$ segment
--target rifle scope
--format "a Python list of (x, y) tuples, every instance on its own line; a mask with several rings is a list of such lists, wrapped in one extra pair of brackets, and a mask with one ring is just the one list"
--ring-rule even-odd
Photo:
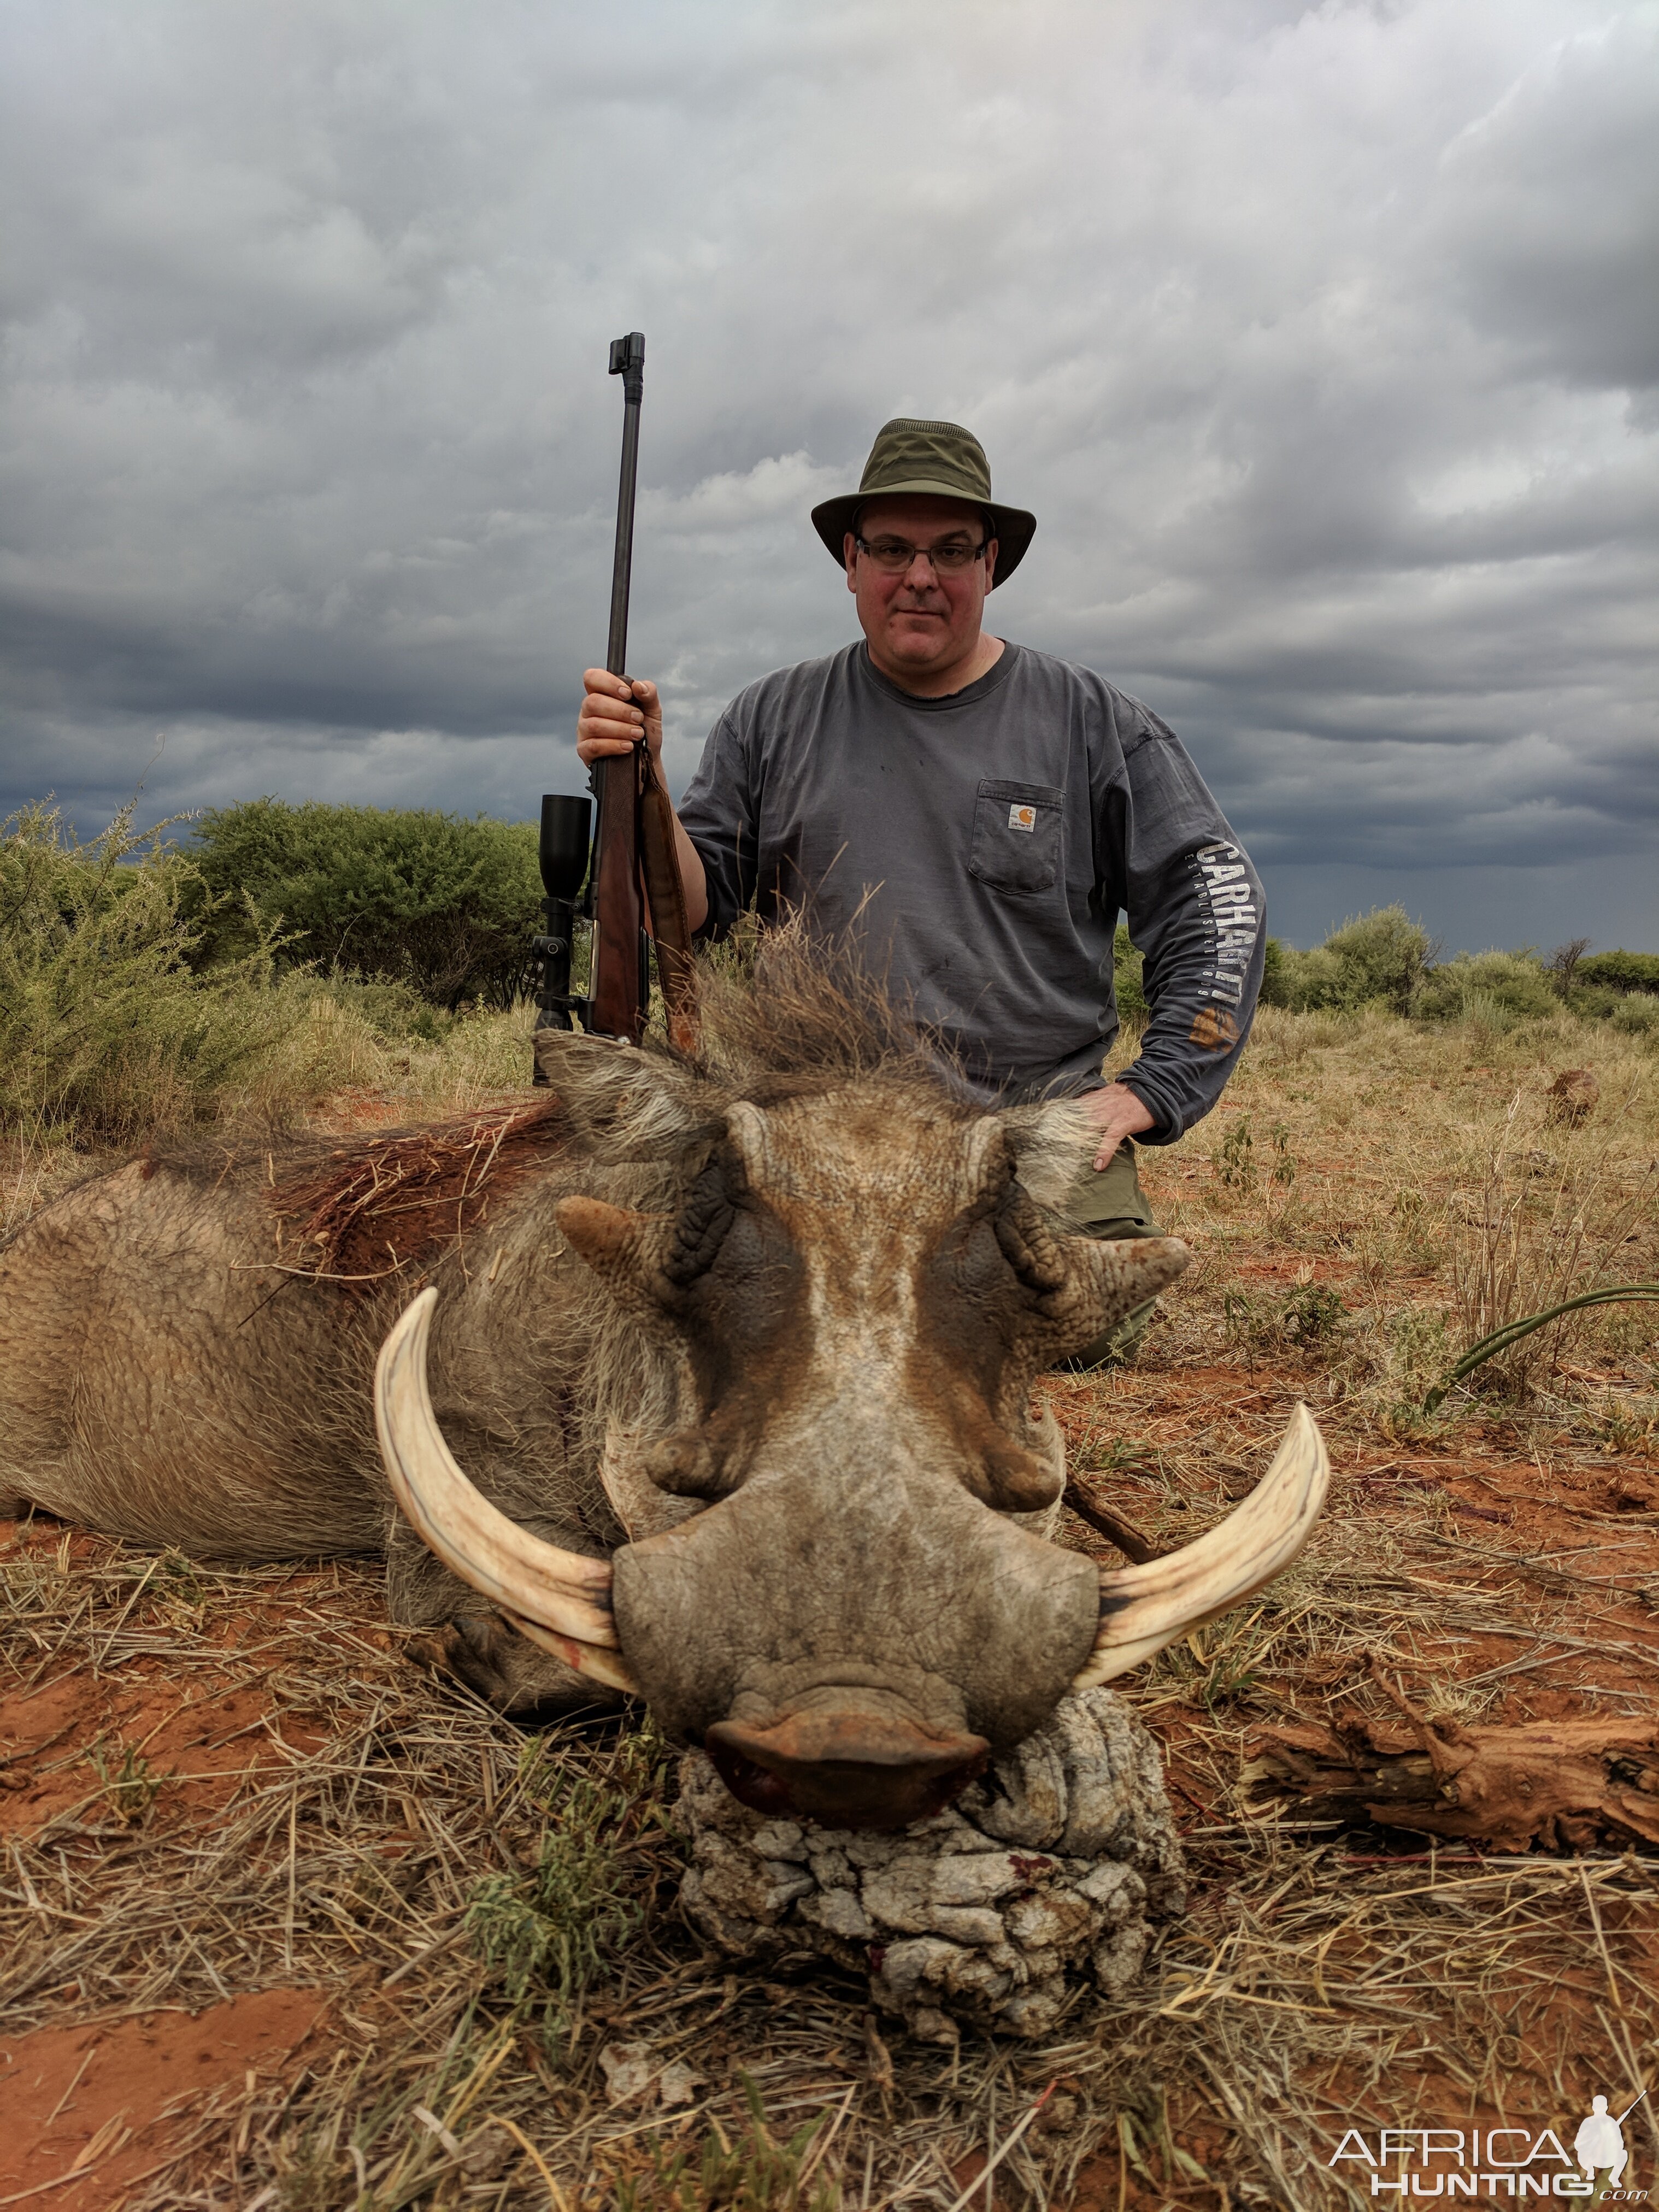
[[(542, 798), (538, 860), (545, 896), (546, 933), (533, 939), (532, 951), (539, 963), (538, 1027), (571, 1029), (573, 1012), (586, 1016), (586, 1000), (571, 995), (571, 970), (575, 914), (588, 869), (592, 802), (586, 795), (545, 794)], [(535, 1081), (544, 1082), (538, 1067)]]

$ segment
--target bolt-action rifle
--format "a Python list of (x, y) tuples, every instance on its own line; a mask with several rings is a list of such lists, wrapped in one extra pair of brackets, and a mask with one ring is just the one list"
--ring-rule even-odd
[[(570, 1029), (576, 1015), (590, 1032), (637, 1044), (644, 1030), (649, 1006), (649, 947), (653, 945), (671, 1040), (686, 1048), (695, 1036), (695, 986), (686, 907), (676, 851), (672, 808), (642, 738), (629, 755), (606, 756), (593, 764), (589, 781), (598, 804), (598, 824), (589, 845), (590, 801), (555, 793), (543, 797), (538, 859), (546, 896), (548, 931), (533, 943), (541, 964), (540, 1025)], [(606, 666), (611, 673), (624, 677), (645, 343), (636, 331), (611, 343), (609, 371), (623, 378), (624, 419)], [(592, 924), (590, 988), (586, 997), (572, 996), (570, 967), (575, 917), (580, 909)]]

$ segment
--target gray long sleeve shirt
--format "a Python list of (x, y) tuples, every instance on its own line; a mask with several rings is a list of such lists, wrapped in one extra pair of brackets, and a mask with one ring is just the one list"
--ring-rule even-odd
[(752, 902), (765, 919), (793, 907), (827, 935), (854, 939), (920, 1021), (944, 1035), (982, 1097), (1005, 1101), (1071, 1094), (1099, 1086), (1102, 1061), (1119, 1028), (1113, 985), (1113, 938), (1120, 909), (1140, 951), (1151, 1018), (1127, 1081), (1157, 1122), (1139, 1142), (1170, 1143), (1215, 1104), (1248, 1035), (1262, 973), (1266, 908), (1256, 873), (1177, 738), (1158, 717), (1088, 670), (1011, 643), (985, 677), (937, 700), (910, 696), (879, 674), (861, 641), (829, 657), (771, 673), (742, 692), (715, 724), (678, 811), (707, 872), (710, 933), (723, 933)]

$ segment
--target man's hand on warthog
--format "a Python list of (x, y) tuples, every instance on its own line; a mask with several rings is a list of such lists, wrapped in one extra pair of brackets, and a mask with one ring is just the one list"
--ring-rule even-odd
[(659, 769), (662, 742), (662, 711), (657, 688), (647, 679), (629, 680), (602, 669), (590, 668), (584, 674), (585, 696), (577, 726), (577, 751), (585, 767), (604, 757), (628, 752), (642, 734)]
[(1137, 1094), (1121, 1083), (1114, 1083), (1083, 1095), (1082, 1102), (1100, 1130), (1098, 1146), (1093, 1164), (1097, 1172), (1105, 1170), (1125, 1137), (1140, 1133), (1154, 1126), (1154, 1117)]

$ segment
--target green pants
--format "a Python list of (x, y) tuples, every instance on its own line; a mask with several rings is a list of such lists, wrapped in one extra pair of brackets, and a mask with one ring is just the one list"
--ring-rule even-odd
[[(1139, 1182), (1133, 1140), (1124, 1139), (1105, 1170), (1097, 1172), (1090, 1163), (1079, 1176), (1064, 1212), (1068, 1225), (1099, 1241), (1133, 1240), (1162, 1236)], [(1141, 1303), (1080, 1352), (1055, 1364), (1067, 1371), (1081, 1371), (1107, 1364), (1127, 1364), (1133, 1361), (1152, 1319), (1156, 1297)]]

